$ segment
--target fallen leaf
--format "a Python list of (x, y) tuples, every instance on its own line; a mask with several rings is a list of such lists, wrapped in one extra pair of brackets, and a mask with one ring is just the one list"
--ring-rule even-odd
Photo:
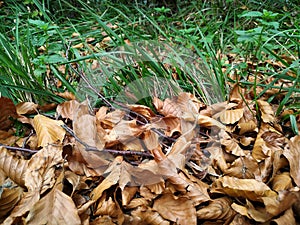
[(9, 128), (13, 125), (13, 120), (11, 119), (17, 118), (17, 115), (16, 108), (12, 100), (8, 98), (4, 97), (0, 97), (0, 128), (1, 130), (5, 130)]
[(231, 208), (232, 200), (227, 197), (223, 197), (221, 198), (211, 200), (208, 206), (203, 207), (198, 210), (197, 211), (197, 218), (203, 220), (221, 220), (225, 222), (227, 222), (231, 220), (236, 214), (236, 212)]
[(31, 225), (42, 224), (57, 225), (55, 224), (66, 225), (70, 224), (75, 225), (80, 225), (81, 221), (78, 215), (76, 207), (74, 203), (71, 198), (58, 189), (54, 188), (36, 203), (30, 211), (26, 219), (26, 224)]
[(0, 215), (0, 219), (2, 219), (8, 212), (12, 210), (22, 197), (23, 189), (20, 187), (15, 187), (5, 188), (1, 187), (0, 190), (0, 209), (1, 207)]
[(8, 177), (17, 184), (24, 188), (25, 184), (25, 173), (28, 167), (28, 161), (27, 161), (23, 159), (19, 158), (11, 153), (5, 148), (4, 147), (0, 147), (0, 168), (5, 174)]
[(154, 201), (153, 209), (159, 213), (162, 217), (176, 223), (177, 224), (186, 225), (190, 225), (197, 224), (196, 211), (195, 207), (193, 207), (193, 202), (187, 198), (185, 197), (177, 197), (172, 194), (163, 194), (161, 197)]
[(36, 115), (33, 120), (33, 125), (38, 137), (38, 146), (44, 147), (50, 144), (58, 143), (62, 143), (63, 140), (66, 132), (61, 126), (61, 125), (65, 124), (61, 121), (57, 120), (53, 120), (49, 118), (42, 115)]
[(16, 105), (16, 109), (17, 113), (21, 115), (24, 114), (31, 114), (36, 113), (38, 108), (38, 104), (36, 104), (32, 102), (22, 102)]
[(276, 193), (269, 188), (265, 183), (258, 181), (254, 179), (240, 179), (233, 177), (225, 176), (215, 180), (212, 185), (213, 187), (211, 190), (212, 193), (221, 193), (226, 194), (233, 197), (241, 197), (255, 201), (262, 201), (262, 197), (265, 197), (276, 196)]
[(299, 188), (300, 184), (300, 137), (299, 135), (294, 137), (288, 142), (288, 144), (284, 150), (283, 154), (287, 159), (290, 165), (290, 172), (291, 176)]
[(233, 124), (239, 121), (243, 116), (244, 110), (243, 108), (238, 108), (240, 109), (235, 109), (227, 110), (223, 111), (220, 116), (220, 121), (225, 124)]

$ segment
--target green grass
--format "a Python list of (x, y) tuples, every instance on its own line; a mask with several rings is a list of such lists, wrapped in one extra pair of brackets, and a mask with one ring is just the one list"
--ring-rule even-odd
[[(104, 104), (103, 99), (99, 98), (99, 92), (109, 103), (114, 100), (134, 102), (151, 106), (151, 97), (156, 96), (163, 98), (176, 94), (181, 90), (191, 92), (208, 104), (226, 100), (230, 90), (230, 84), (238, 83), (243, 86), (254, 89), (254, 102), (272, 89), (277, 89), (283, 92), (285, 97), (281, 99), (271, 95), (267, 101), (278, 104), (277, 115), (286, 107), (293, 107), (295, 114), (290, 117), (292, 122), (300, 106), (296, 104), (299, 99), (299, 59), (300, 53), (299, 6), (291, 0), (286, 5), (282, 0), (275, 4), (270, 1), (263, 2), (267, 7), (257, 1), (211, 1), (207, 2), (193, 1), (188, 5), (184, 3), (178, 3), (178, 12), (173, 12), (167, 8), (154, 5), (148, 7), (141, 2), (122, 4), (115, 4), (108, 1), (93, 2), (89, 5), (77, 0), (75, 5), (66, 1), (56, 1), (51, 7), (49, 2), (40, 3), (36, 0), (30, 0), (28, 5), (14, 1), (8, 1), (0, 15), (1, 22), (0, 49), (0, 87), (1, 95), (11, 97), (15, 102), (26, 101), (35, 101), (41, 103), (49, 101), (59, 102), (63, 100), (52, 93), (70, 91), (82, 100), (88, 96), (94, 106)], [(266, 60), (280, 62), (287, 68), (276, 68), (270, 63), (262, 66), (258, 63)], [(234, 53), (239, 60), (235, 60), (233, 64), (228, 64), (226, 58), (228, 53)], [(286, 86), (279, 83), (283, 78), (293, 85)], [(111, 40), (101, 46), (102, 40), (108, 36)], [(233, 80), (227, 76), (233, 73), (237, 74), (237, 78)], [(90, 44), (85, 41), (91, 37), (95, 39)], [(81, 43), (84, 46), (80, 49), (73, 47)], [(98, 67), (92, 67), (92, 63), (98, 61)], [(249, 68), (248, 61), (257, 67)], [(254, 81), (250, 83), (248, 77), (254, 77)], [(256, 93), (257, 88), (262, 88), (261, 93)], [(46, 47), (44, 51), (39, 50), (41, 46)], [(64, 71), (59, 70), (62, 66), (66, 67)], [(83, 82), (85, 77), (89, 83)], [(75, 31), (78, 35), (72, 36)], [(96, 42), (100, 47), (95, 47)], [(293, 60), (288, 60), (284, 55)]]

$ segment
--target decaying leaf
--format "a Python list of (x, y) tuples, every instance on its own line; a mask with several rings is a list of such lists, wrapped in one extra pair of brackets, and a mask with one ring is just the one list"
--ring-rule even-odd
[(275, 122), (274, 112), (272, 108), (268, 102), (260, 100), (257, 100), (257, 104), (258, 103), (261, 114), (262, 121), (266, 123)]
[(30, 211), (26, 219), (26, 224), (30, 225), (30, 224), (34, 225), (39, 224), (50, 224), (57, 225), (55, 224), (66, 225), (72, 224), (77, 225), (82, 224), (78, 215), (77, 210), (71, 198), (55, 187), (53, 190), (44, 197), (39, 200), (33, 207)]
[(79, 107), (80, 103), (75, 100), (71, 100), (58, 105), (56, 109), (57, 114), (61, 116), (63, 117), (61, 118), (66, 118), (72, 120), (74, 120), (74, 115), (76, 114)]
[(44, 147), (50, 144), (59, 143), (61, 143), (65, 135), (66, 131), (60, 126), (64, 124), (62, 121), (54, 120), (51, 119), (42, 115), (36, 115), (33, 120), (33, 125), (38, 137), (38, 146), (40, 146)]
[(237, 122), (242, 118), (244, 111), (243, 107), (238, 109), (234, 109), (228, 110), (223, 111), (220, 116), (220, 121), (225, 124), (233, 124)]
[(32, 102), (22, 102), (16, 105), (16, 109), (17, 113), (21, 115), (26, 114), (32, 114), (37, 112), (38, 105)]
[(16, 108), (12, 100), (8, 98), (4, 97), (0, 97), (0, 130), (5, 130), (11, 127), (13, 123), (13, 118), (17, 118), (17, 115)]
[(262, 197), (265, 197), (276, 196), (276, 193), (269, 188), (265, 183), (258, 181), (254, 179), (239, 179), (234, 177), (224, 176), (214, 181), (213, 186), (212, 192), (224, 193), (230, 196), (237, 197), (241, 197), (255, 201), (262, 201)]
[(196, 210), (194, 206), (193, 208), (193, 202), (187, 198), (185, 197), (177, 197), (172, 194), (165, 194), (161, 196), (161, 197), (154, 201), (153, 209), (155, 210), (164, 218), (174, 222), (178, 224), (185, 225), (197, 225)]
[(22, 197), (23, 189), (19, 187), (15, 187), (5, 188), (0, 187), (0, 210), (1, 208), (0, 215), (0, 221), (8, 212), (12, 210), (21, 198)]
[(53, 186), (55, 182), (55, 167), (63, 162), (62, 156), (62, 151), (60, 147), (56, 147), (49, 145), (45, 147), (33, 156), (28, 163), (28, 167), (25, 173), (24, 180), (25, 178), (25, 186), (31, 191), (37, 191), (41, 193), (45, 192), (45, 191)]
[(295, 137), (291, 139), (291, 140), (284, 150), (283, 155), (288, 159), (290, 166), (290, 172), (291, 176), (299, 188), (300, 184), (300, 137), (299, 135)]
[(211, 201), (208, 206), (202, 208), (198, 210), (197, 211), (197, 218), (203, 220), (221, 220), (225, 222), (227, 221), (227, 222), (231, 220), (236, 214), (236, 213), (231, 207), (232, 201), (227, 197), (222, 197), (224, 198), (220, 198), (212, 200)]
[(4, 173), (7, 176), (17, 184), (23, 187), (24, 187), (25, 183), (25, 173), (28, 167), (28, 161), (24, 160), (25, 159), (18, 158), (9, 152), (6, 148), (2, 147), (0, 147), (0, 168)]

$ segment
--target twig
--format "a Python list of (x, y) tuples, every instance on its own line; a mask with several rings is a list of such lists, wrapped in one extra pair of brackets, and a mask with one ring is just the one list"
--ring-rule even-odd
[(16, 147), (5, 145), (1, 143), (0, 142), (0, 146), (1, 146), (7, 149), (11, 150), (20, 151), (34, 153), (38, 152), (38, 150), (33, 150), (21, 147)]
[(77, 141), (85, 147), (86, 151), (87, 151), (106, 152), (118, 155), (135, 155), (142, 156), (150, 158), (153, 157), (151, 153), (149, 152), (145, 152), (130, 150), (125, 150), (127, 151), (121, 150), (107, 149), (103, 149), (101, 150), (93, 146), (91, 146), (84, 142), (79, 138), (76, 135), (73, 130), (68, 127), (68, 126), (64, 124), (60, 126), (65, 129), (70, 135), (74, 137), (76, 141)]

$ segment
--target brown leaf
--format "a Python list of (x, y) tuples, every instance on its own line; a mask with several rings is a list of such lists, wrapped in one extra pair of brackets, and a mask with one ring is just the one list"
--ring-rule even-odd
[(212, 200), (211, 201), (208, 206), (201, 208), (197, 211), (197, 218), (203, 220), (220, 220), (227, 221), (231, 219), (235, 216), (236, 212), (231, 208), (232, 200), (227, 197), (223, 197), (221, 198), (220, 198)]
[(103, 200), (104, 201), (100, 201), (95, 212), (94, 211), (94, 215), (100, 215), (102, 216), (107, 215), (111, 217), (113, 222), (115, 222), (118, 224), (123, 224), (124, 220), (124, 216), (122, 211), (119, 206), (118, 203), (114, 202), (110, 196), (106, 201), (104, 197)]
[(293, 187), (292, 182), (292, 180), (289, 173), (287, 172), (286, 172), (279, 174), (275, 175), (272, 181), (272, 189), (277, 192), (285, 190), (287, 190)]
[(244, 110), (243, 108), (239, 108), (239, 109), (226, 110), (221, 113), (220, 117), (220, 121), (225, 124), (233, 124), (239, 121), (243, 116)]
[(76, 225), (80, 225), (81, 223), (80, 219), (78, 215), (76, 207), (72, 199), (61, 191), (55, 188), (36, 203), (30, 211), (26, 219), (26, 224), (30, 225), (45, 224), (54, 225), (58, 224), (63, 225), (70, 225), (68, 224)]
[(18, 137), (14, 135), (14, 131), (11, 129), (7, 131), (1, 130), (0, 131), (0, 136), (1, 144), (2, 144), (10, 146), (14, 144), (15, 144), (15, 143), (19, 137)]
[(211, 192), (223, 193), (233, 197), (241, 197), (249, 199), (255, 201), (262, 201), (262, 197), (267, 197), (274, 196), (277, 194), (269, 188), (265, 183), (258, 181), (254, 179), (239, 179), (234, 177), (224, 176), (214, 181), (213, 186)]
[(274, 112), (272, 108), (268, 102), (260, 100), (257, 100), (258, 105), (261, 113), (261, 117), (263, 121), (263, 122), (267, 123), (271, 123), (275, 122)]
[(171, 184), (173, 184), (177, 191), (178, 191), (187, 195), (194, 203), (196, 205), (206, 201), (210, 200), (210, 198), (207, 192), (207, 186), (203, 184), (198, 184), (194, 183), (188, 179), (187, 179), (183, 173), (178, 174), (177, 171), (176, 165), (160, 151), (156, 150), (152, 152), (157, 163), (159, 173), (165, 177)]
[(36, 113), (38, 108), (38, 104), (36, 104), (32, 102), (22, 102), (16, 105), (16, 109), (17, 113), (21, 115), (24, 114), (31, 114)]
[[(89, 108), (87, 102), (82, 102), (78, 108), (77, 112), (74, 114), (73, 127), (74, 132), (79, 139), (83, 142), (90, 146), (95, 147), (96, 147), (100, 150), (104, 148), (105, 144), (104, 138), (103, 136), (98, 134), (97, 131), (96, 121), (96, 117), (90, 114), (89, 112)], [(77, 141), (76, 145), (81, 148), (83, 147)]]
[(8, 212), (12, 210), (21, 198), (22, 197), (23, 189), (20, 187), (2, 188), (1, 186), (0, 197), (0, 209), (1, 207), (0, 215), (0, 219), (2, 219)]
[(287, 210), (286, 210), (283, 215), (276, 219), (272, 220), (272, 221), (278, 225), (285, 225), (287, 224), (292, 225), (296, 225), (296, 222), (294, 214), (292, 208), (291, 208)]
[(61, 148), (49, 145), (44, 148), (34, 155), (33, 155), (28, 164), (28, 167), (25, 173), (25, 186), (31, 191), (40, 191), (41, 194), (53, 186), (55, 182), (55, 167), (63, 162), (62, 156), (62, 152)]
[(0, 147), (0, 168), (5, 174), (7, 176), (17, 184), (23, 187), (24, 187), (25, 183), (25, 173), (28, 167), (28, 161), (18, 158), (8, 151), (6, 148)]
[(226, 171), (226, 175), (239, 178), (248, 179), (259, 179), (260, 175), (259, 166), (256, 160), (254, 159), (249, 155), (246, 156), (237, 158), (230, 166)]
[(163, 114), (165, 116), (171, 116), (182, 117), (184, 114), (186, 118), (187, 117), (196, 118), (193, 115), (198, 113), (201, 103), (192, 94), (183, 92), (178, 95), (180, 96), (176, 96), (171, 99), (167, 98), (163, 103), (158, 99), (154, 97), (153, 103), (159, 113)]
[(11, 127), (13, 123), (12, 118), (17, 118), (17, 115), (16, 108), (12, 100), (8, 98), (4, 97), (0, 97), (0, 128), (1, 130), (5, 130)]
[(57, 142), (61, 143), (64, 138), (66, 131), (60, 126), (64, 124), (62, 121), (54, 120), (53, 120), (42, 115), (36, 115), (33, 120), (33, 125), (37, 134), (38, 140), (38, 146), (40, 146), (44, 147), (50, 144), (57, 143)]
[(190, 225), (197, 224), (196, 211), (192, 201), (185, 197), (177, 197), (172, 194), (164, 194), (163, 196), (154, 201), (153, 209), (155, 210), (164, 218), (174, 222), (178, 224), (185, 225)]
[(71, 100), (71, 101), (64, 102), (58, 105), (56, 109), (57, 114), (61, 116), (63, 117), (61, 118), (66, 118), (72, 120), (74, 120), (74, 116), (77, 112), (78, 109), (80, 105), (80, 103), (75, 100)]
[(251, 202), (247, 200), (246, 201), (246, 205), (244, 206), (239, 205), (235, 203), (234, 202), (231, 206), (236, 212), (240, 214), (256, 221), (257, 222), (265, 222), (271, 219), (272, 217), (273, 216), (268, 213), (267, 213), (265, 208), (263, 207), (259, 207), (255, 208)]
[(300, 135), (293, 137), (288, 143), (288, 144), (284, 150), (283, 154), (287, 159), (289, 161), (290, 167), (290, 172), (291, 176), (296, 184), (298, 185), (296, 186), (300, 186)]
[(3, 224), (8, 225), (14, 224), (14, 220), (19, 217), (23, 216), (26, 213), (33, 208), (34, 204), (39, 201), (40, 197), (40, 196), (39, 192), (34, 192), (25, 192), (22, 199), (21, 199), (17, 205), (13, 210), (9, 216), (10, 217), (7, 217), (3, 223)]
[[(149, 208), (145, 207), (138, 207), (137, 209), (132, 212), (131, 213), (133, 217), (134, 218), (132, 219), (137, 218), (135, 225), (145, 224), (158, 225), (170, 225), (170, 223), (169, 221), (164, 219), (159, 213), (154, 211)], [(133, 224), (131, 222), (127, 225), (131, 224), (129, 225)]]

